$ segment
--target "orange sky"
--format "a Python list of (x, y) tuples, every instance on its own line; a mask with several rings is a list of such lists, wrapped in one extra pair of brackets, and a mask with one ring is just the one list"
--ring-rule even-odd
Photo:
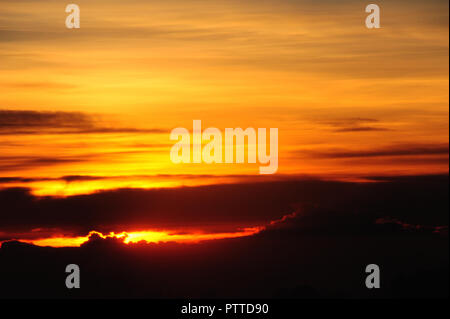
[[(192, 120), (199, 119), (205, 127), (279, 128), (279, 178), (294, 175), (311, 175), (325, 178), (356, 179), (377, 175), (448, 173), (448, 1), (375, 1), (381, 8), (381, 29), (368, 29), (364, 26), (366, 1), (292, 1), (288, 0), (248, 1), (196, 1), (190, 0), (146, 1), (76, 0), (81, 10), (81, 29), (69, 30), (65, 28), (65, 3), (56, 0), (32, 1), (1, 1), (0, 18), (0, 187), (31, 186), (36, 194), (68, 195), (115, 187), (152, 187), (234, 182), (257, 177), (259, 165), (191, 164), (174, 165), (170, 161), (170, 131), (178, 126), (192, 130)], [(60, 178), (75, 175), (89, 178)]]

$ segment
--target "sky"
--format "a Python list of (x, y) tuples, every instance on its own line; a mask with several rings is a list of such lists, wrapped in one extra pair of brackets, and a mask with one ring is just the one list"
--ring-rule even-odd
[(0, 185), (31, 187), (35, 194), (64, 196), (120, 187), (166, 187), (231, 182), (260, 178), (257, 164), (173, 164), (170, 160), (170, 131), (178, 126), (192, 130), (192, 120), (201, 120), (203, 128), (279, 128), (279, 168), (276, 176), (316, 176), (327, 179), (365, 180), (368, 176), (448, 173), (448, 1), (378, 1), (381, 11), (381, 29), (366, 29), (365, 1), (322, 1), (319, 6), (315, 1), (274, 0), (260, 1), (139, 1), (77, 1), (81, 11), (81, 29), (65, 28), (65, 2), (53, 0), (33, 1), (1, 1), (0, 15)]
[[(344, 0), (126, 0), (0, 0), (0, 288), (0, 296), (66, 296), (59, 266), (74, 261), (83, 267), (84, 296), (155, 297), (273, 296), (298, 297), (322, 287), (329, 297), (374, 296), (361, 282), (362, 266), (377, 261), (383, 268), (383, 296), (448, 295), (448, 287), (441, 286), (448, 271), (449, 73), (449, 4), (447, 0)], [(172, 129), (185, 128), (192, 133), (194, 120), (200, 120), (203, 128), (255, 128), (278, 128), (278, 171), (270, 175), (259, 175), (261, 163), (172, 163), (170, 156), (175, 141), (170, 139)], [(381, 29), (366, 29), (366, 5), (374, 2), (381, 8)], [(81, 29), (67, 29), (65, 7), (73, 2), (81, 9)]]

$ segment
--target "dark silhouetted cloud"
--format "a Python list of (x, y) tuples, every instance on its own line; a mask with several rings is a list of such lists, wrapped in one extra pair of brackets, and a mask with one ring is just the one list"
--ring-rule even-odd
[(275, 229), (279, 225), (291, 225), (296, 232), (310, 233), (347, 234), (366, 232), (376, 233), (376, 220), (388, 216), (410, 224), (438, 227), (448, 225), (448, 175), (403, 178), (375, 183), (352, 183), (311, 180), (203, 186), (166, 189), (121, 189), (68, 197), (35, 197), (25, 188), (11, 188), (0, 191), (0, 231), (27, 231), (37, 228), (57, 228), (86, 235), (90, 230), (107, 231), (121, 231), (132, 228), (161, 228), (182, 229), (189, 226), (198, 227), (221, 225), (242, 226), (266, 224), (296, 211), (297, 217), (283, 223), (274, 224)]

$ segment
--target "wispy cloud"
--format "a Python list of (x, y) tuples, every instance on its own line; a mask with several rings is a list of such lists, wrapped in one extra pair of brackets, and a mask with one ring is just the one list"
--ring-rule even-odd
[(144, 128), (116, 127), (105, 126), (97, 117), (83, 113), (77, 112), (51, 112), (23, 110), (0, 110), (0, 135), (33, 134), (73, 134), (132, 133), (167, 133), (168, 130), (153, 128), (148, 129)]
[(360, 118), (356, 117), (354, 118), (343, 118), (331, 120), (327, 120), (317, 121), (318, 124), (322, 124), (331, 127), (334, 132), (340, 132), (344, 133), (349, 132), (358, 132), (381, 131), (389, 131), (389, 129), (380, 125), (380, 121), (376, 119), (370, 118)]
[(312, 156), (320, 158), (356, 158), (379, 157), (404, 156), (408, 157), (411, 156), (444, 155), (449, 155), (449, 144), (407, 144), (405, 145), (394, 145), (382, 148), (362, 150), (344, 150), (340, 149), (329, 151), (298, 151), (304, 154), (306, 153)]

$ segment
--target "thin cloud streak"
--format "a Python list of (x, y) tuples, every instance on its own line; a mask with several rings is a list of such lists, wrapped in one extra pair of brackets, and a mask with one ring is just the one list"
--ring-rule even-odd
[(105, 127), (95, 116), (84, 113), (76, 112), (51, 112), (24, 110), (0, 110), (0, 135), (53, 134), (102, 134), (141, 133), (158, 134), (167, 133), (168, 130), (157, 128), (141, 128), (119, 127)]
[(407, 144), (405, 145), (395, 145), (378, 149), (360, 150), (345, 150), (323, 151), (309, 151), (301, 150), (297, 151), (297, 154), (307, 154), (314, 157), (321, 158), (357, 158), (382, 157), (401, 156), (399, 157), (418, 156), (449, 155), (449, 144), (434, 144), (424, 145), (420, 144), (416, 145), (412, 144)]

